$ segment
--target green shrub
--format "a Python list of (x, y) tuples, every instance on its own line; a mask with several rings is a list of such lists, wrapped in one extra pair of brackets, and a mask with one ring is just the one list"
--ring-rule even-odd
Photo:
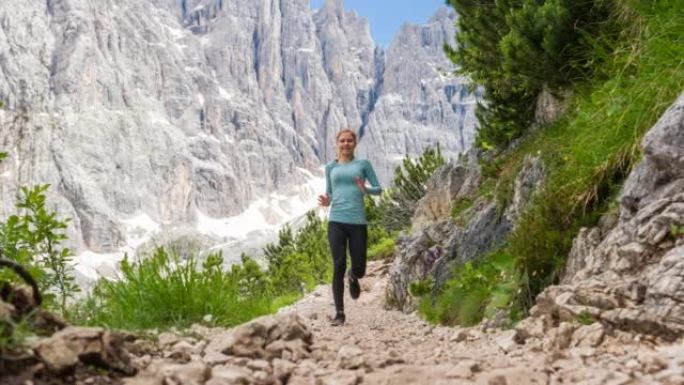
[[(483, 317), (492, 317), (498, 309), (513, 311), (513, 301), (517, 287), (515, 271), (515, 260), (512, 255), (502, 252), (495, 252), (476, 262), (469, 262), (455, 267), (451, 278), (436, 298), (428, 296), (423, 297), (419, 306), (419, 311), (428, 321), (451, 325), (457, 324), (466, 326), (475, 324), (481, 321)], [(414, 288), (420, 292), (421, 286)]]
[(116, 281), (100, 280), (89, 298), (79, 306), (78, 313), (72, 318), (78, 322), (117, 328), (138, 329), (178, 327), (184, 327), (197, 322), (206, 322), (216, 325), (232, 326), (271, 312), (291, 303), (316, 285), (328, 281), (331, 274), (331, 266), (324, 223), (311, 211), (304, 226), (295, 233), (289, 228), (285, 228), (279, 233), (279, 242), (265, 246), (265, 258), (270, 265), (265, 271), (250, 257), (242, 254), (241, 263), (235, 264), (228, 270), (224, 270), (222, 256), (215, 254), (210, 256), (201, 264), (192, 256), (184, 260), (162, 248), (157, 249), (150, 257), (134, 263), (126, 259), (121, 264), (122, 278)]
[(422, 280), (415, 281), (410, 283), (408, 291), (410, 295), (417, 298), (422, 297), (430, 293), (432, 290), (434, 282), (431, 276), (429, 276)]
[(438, 167), (445, 163), (438, 145), (436, 148), (427, 148), (420, 157), (413, 161), (407, 154), (401, 166), (397, 166), (392, 186), (386, 190), (381, 199), (377, 209), (383, 225), (387, 232), (392, 233), (408, 228), (418, 201), (426, 194), (426, 183)]
[(16, 321), (9, 318), (2, 318), (0, 321), (0, 355), (4, 352), (19, 354), (23, 353), (29, 349), (28, 345), (28, 340), (36, 335), (36, 328), (32, 325), (30, 320), (26, 318)]
[(638, 33), (625, 34), (626, 38), (617, 45), (614, 51), (618, 53), (606, 65), (606, 73), (612, 75), (608, 80), (595, 80), (589, 89), (579, 89), (566, 117), (532, 136), (518, 151), (535, 151), (541, 154), (548, 171), (547, 181), (527, 212), (522, 215), (515, 231), (509, 239), (509, 252), (516, 256), (521, 279), (520, 301), (522, 308), (529, 308), (538, 293), (546, 286), (558, 280), (574, 238), (581, 227), (595, 225), (600, 217), (609, 210), (627, 175), (640, 156), (638, 145), (644, 134), (671, 104), (684, 87), (684, 13), (684, 3), (666, 2), (645, 3), (629, 2), (636, 16), (630, 23)]
[[(69, 220), (61, 220), (57, 218), (57, 213), (49, 211), (46, 207), (46, 195), (49, 185), (39, 185), (32, 187), (21, 186), (16, 206), (18, 214), (10, 215), (5, 222), (0, 222), (0, 257), (9, 259), (25, 266), (38, 283), (44, 298), (44, 305), (50, 308), (58, 308), (62, 314), (66, 316), (67, 302), (79, 289), (67, 267), (73, 256), (71, 250), (60, 245), (66, 238), (65, 233)], [(11, 280), (17, 279), (14, 275), (4, 271), (0, 271), (0, 279)], [(0, 153), (0, 161), (6, 157), (7, 153)]]
[(368, 252), (368, 257), (370, 260), (389, 259), (394, 255), (395, 243), (395, 237), (389, 236), (388, 237), (381, 239), (370, 246)]
[(268, 272), (275, 292), (280, 294), (301, 293), (311, 289), (318, 284), (326, 282), (332, 277), (332, 264), (327, 237), (326, 224), (312, 211), (307, 214), (307, 223), (293, 236), (291, 229), (285, 228), (280, 232), (278, 243), (269, 245), (265, 248), (265, 255), (268, 262)]
[(577, 322), (583, 325), (590, 325), (595, 322), (596, 322), (596, 320), (588, 311), (584, 310), (577, 314), (576, 318)]
[(126, 257), (121, 264), (121, 279), (116, 281), (101, 280), (94, 289), (93, 293), (81, 309), (82, 322), (114, 328), (139, 329), (176, 326), (181, 328), (208, 320), (217, 325), (235, 325), (271, 311), (271, 298), (264, 282), (250, 282), (251, 286), (241, 287), (245, 283), (246, 271), (250, 271), (250, 262), (242, 261), (247, 267), (237, 267), (228, 272), (222, 269), (223, 259), (218, 255), (211, 255), (201, 265), (192, 257), (184, 261), (173, 255), (169, 255), (165, 249), (159, 247), (153, 255), (138, 262), (130, 262)]
[(670, 224), (669, 228), (670, 230), (670, 235), (675, 238), (676, 238), (684, 236), (684, 225), (680, 225)]
[(482, 148), (503, 147), (523, 134), (533, 120), (536, 99), (543, 88), (557, 94), (579, 80), (584, 80), (594, 77), (606, 60), (607, 55), (595, 55), (598, 49), (611, 53), (611, 45), (621, 25), (617, 16), (622, 10), (619, 2), (608, 0), (591, 0), (579, 2), (571, 0), (476, 1), (468, 0), (447, 0), (459, 16), (455, 48), (445, 47), (447, 54), (473, 82), (484, 87), (484, 103), (478, 106), (476, 113), (480, 123), (477, 144)]

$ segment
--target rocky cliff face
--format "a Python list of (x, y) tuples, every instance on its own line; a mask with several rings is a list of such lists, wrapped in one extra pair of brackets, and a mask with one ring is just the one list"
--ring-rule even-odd
[(444, 55), (442, 49), (444, 43), (454, 43), (456, 16), (445, 8), (441, 8), (427, 24), (419, 26), (405, 24), (390, 45), (386, 54), (384, 74), (377, 98), (361, 130), (363, 137), (360, 150), (368, 158), (373, 160), (386, 183), (393, 174), (394, 168), (407, 153), (413, 153), (415, 148), (421, 152), (426, 147), (439, 144), (447, 157), (454, 158), (457, 153), (465, 152), (473, 144), (477, 122), (474, 111), (479, 91), (474, 94), (467, 90), (467, 80), (454, 75), (454, 67)]
[[(436, 171), (427, 183), (427, 192), (419, 202), (413, 218), (411, 232), (398, 237), (395, 255), (389, 274), (386, 296), (387, 305), (408, 312), (415, 310), (416, 304), (409, 292), (411, 283), (427, 279), (433, 280), (432, 290), (437, 294), (452, 274), (453, 267), (471, 261), (500, 246), (505, 240), (507, 235), (514, 229), (520, 215), (531, 201), (534, 193), (543, 183), (545, 176), (544, 166), (539, 156), (527, 156), (514, 182), (511, 202), (506, 208), (490, 198), (476, 196), (481, 178), (481, 170), (475, 151), (471, 150), (466, 157), (462, 157), (456, 162), (446, 164)], [(451, 214), (454, 203), (464, 200), (472, 201), (472, 205), (454, 219)]]
[(574, 241), (564, 276), (560, 285), (550, 287), (538, 296), (537, 304), (531, 311), (534, 318), (521, 328), (527, 332), (534, 323), (543, 320), (542, 325), (547, 325), (552, 320), (557, 322), (571, 321), (581, 316), (591, 318), (610, 328), (657, 335), (667, 339), (673, 339), (684, 334), (684, 317), (682, 279), (684, 268), (684, 96), (682, 94), (645, 137), (642, 143), (644, 158), (629, 175), (620, 196), (620, 209), (618, 218), (603, 217), (599, 227), (582, 229)]
[(329, 0), (324, 7), (313, 13), (307, 0), (260, 1), (184, 0), (122, 1), (106, 0), (51, 0), (44, 2), (0, 3), (0, 98), (6, 105), (0, 112), (0, 149), (12, 155), (0, 167), (1, 216), (11, 211), (18, 185), (52, 183), (50, 203), (73, 220), (69, 235), (77, 248), (112, 253), (135, 238), (130, 219), (143, 219), (149, 230), (195, 223), (199, 217), (227, 217), (240, 213), (254, 200), (276, 190), (313, 195), (297, 188), (316, 175), (321, 164), (334, 158), (332, 143), (333, 134), (342, 127), (359, 128), (362, 138), (361, 153), (373, 159), (384, 182), (390, 180), (393, 158), (417, 153), (438, 141), (448, 157), (470, 146), (474, 133), (473, 96), (468, 94), (441, 51), (442, 44), (454, 36), (454, 16), (442, 9), (426, 26), (405, 26), (386, 53), (373, 44), (366, 21), (343, 9), (341, 0)]

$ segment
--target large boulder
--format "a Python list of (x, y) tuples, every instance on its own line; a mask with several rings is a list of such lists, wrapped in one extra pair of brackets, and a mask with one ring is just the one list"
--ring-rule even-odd
[(454, 164), (448, 163), (438, 168), (427, 183), (425, 196), (419, 200), (411, 222), (413, 229), (420, 229), (436, 221), (440, 221), (450, 217), (452, 210), (452, 205), (455, 200), (469, 197), (476, 193), (481, 177), (480, 168), (476, 158), (475, 150), (467, 152), (467, 161), (460, 161)]

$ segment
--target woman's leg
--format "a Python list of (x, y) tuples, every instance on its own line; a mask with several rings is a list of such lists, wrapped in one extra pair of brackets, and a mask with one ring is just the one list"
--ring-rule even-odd
[(359, 298), (360, 293), (360, 286), (357, 280), (365, 275), (367, 254), (367, 225), (349, 225), (349, 245), (351, 261), (351, 270), (349, 279), (350, 293), (353, 299)]
[(347, 234), (341, 223), (334, 222), (328, 222), (328, 236), (329, 244), (333, 261), (333, 270), (332, 289), (337, 313), (344, 313), (344, 308), (343, 296), (344, 290), (344, 276), (346, 269), (346, 262)]
[(355, 278), (361, 278), (365, 275), (367, 258), (367, 225), (350, 225), (349, 238), (349, 245), (351, 261), (351, 272)]

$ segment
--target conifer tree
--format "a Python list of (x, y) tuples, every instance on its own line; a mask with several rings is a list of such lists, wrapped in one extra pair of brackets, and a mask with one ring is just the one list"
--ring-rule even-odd
[(418, 159), (413, 160), (407, 154), (400, 165), (396, 167), (393, 185), (381, 199), (378, 209), (383, 214), (379, 215), (383, 220), (383, 224), (387, 231), (391, 232), (409, 227), (411, 218), (415, 210), (418, 200), (424, 196), (426, 191), (426, 183), (436, 169), (445, 162), (439, 146), (432, 148), (427, 148)]
[(591, 51), (596, 44), (604, 44), (596, 39), (597, 35), (609, 36), (619, 28), (612, 16), (616, 7), (614, 0), (589, 0), (580, 2), (571, 0), (449, 0), (448, 4), (459, 14), (455, 47), (445, 46), (445, 51), (452, 61), (460, 66), (459, 71), (470, 77), (475, 84), (484, 87), (484, 103), (479, 105), (476, 112), (481, 125), (478, 133), (477, 144), (482, 148), (502, 147), (523, 134), (533, 121), (536, 99), (543, 88), (558, 93), (574, 82), (594, 76), (601, 63), (591, 56)]

